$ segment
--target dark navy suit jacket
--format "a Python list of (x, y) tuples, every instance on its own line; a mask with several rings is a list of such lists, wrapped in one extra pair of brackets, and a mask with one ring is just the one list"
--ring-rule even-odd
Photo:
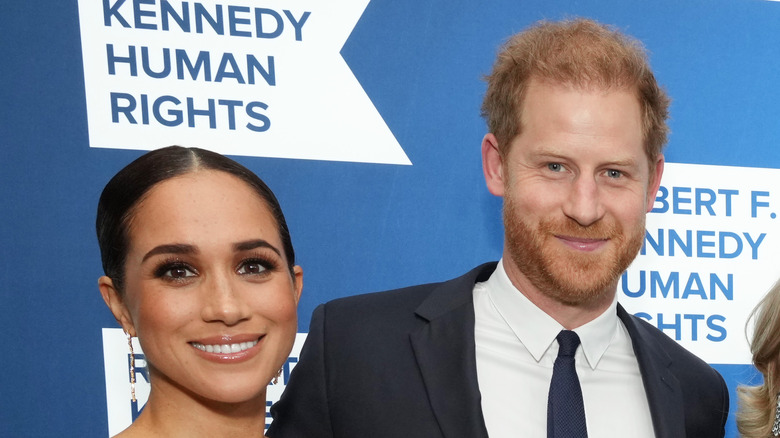
[[(386, 437), (455, 438), (488, 437), (482, 413), (476, 368), (474, 328), (475, 321), (472, 294), (474, 284), (488, 279), (496, 267), (495, 262), (477, 267), (465, 275), (447, 282), (415, 286), (394, 291), (355, 296), (332, 301), (317, 308), (312, 317), (310, 332), (283, 396), (271, 409), (274, 421), (267, 435), (272, 438), (381, 438)], [(630, 334), (644, 383), (656, 436), (660, 438), (703, 438), (724, 436), (729, 403), (727, 388), (721, 376), (707, 364), (680, 346), (656, 328), (618, 307), (618, 315)]]

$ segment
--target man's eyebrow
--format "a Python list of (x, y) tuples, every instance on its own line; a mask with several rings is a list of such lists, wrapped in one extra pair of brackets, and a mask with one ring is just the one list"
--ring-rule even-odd
[(606, 163), (606, 166), (611, 166), (630, 167), (635, 166), (637, 162), (635, 159), (629, 158), (628, 159), (618, 160), (611, 161)]
[(187, 244), (164, 244), (156, 247), (151, 250), (144, 255), (142, 262), (146, 261), (146, 260), (155, 255), (164, 254), (195, 254), (199, 252), (195, 246)]

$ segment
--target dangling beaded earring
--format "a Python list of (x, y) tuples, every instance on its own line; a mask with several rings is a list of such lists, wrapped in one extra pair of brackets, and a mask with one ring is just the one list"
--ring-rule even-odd
[(130, 378), (131, 398), (132, 402), (136, 402), (136, 396), (135, 385), (136, 381), (135, 370), (135, 361), (131, 335), (125, 331), (126, 337), (127, 335), (128, 344), (130, 352)]
[(281, 367), (272, 380), (272, 382), (274, 385), (278, 384), (278, 381), (283, 371), (283, 367), (282, 369)]
[(777, 437), (780, 436), (780, 393), (778, 393), (777, 396), (777, 402), (775, 412), (775, 419), (773, 424), (772, 431), (773, 436)]

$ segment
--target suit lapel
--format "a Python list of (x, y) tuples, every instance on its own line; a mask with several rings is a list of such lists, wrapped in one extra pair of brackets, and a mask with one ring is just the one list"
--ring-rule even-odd
[(618, 315), (629, 332), (642, 377), (654, 427), (656, 438), (674, 438), (686, 436), (682, 394), (680, 384), (676, 377), (670, 371), (671, 359), (662, 349), (644, 327), (637, 322), (634, 317), (628, 314), (622, 306), (618, 305)]
[[(474, 329), (473, 288), (475, 283), (487, 280), (495, 268), (496, 263), (489, 263), (476, 268), (465, 275), (440, 285), (430, 295), (416, 310), (416, 314), (426, 322), (419, 330), (410, 334), (410, 339), (432, 408), (444, 436), (448, 438), (465, 436), (479, 438), (488, 438), (481, 407), (481, 397), (477, 383)], [(618, 315), (629, 332), (644, 384), (656, 437), (661, 438), (677, 438), (685, 435), (685, 429), (682, 394), (679, 381), (670, 371), (671, 360), (650, 333), (618, 304)]]
[(416, 310), (416, 314), (426, 322), (421, 329), (411, 334), (410, 338), (434, 414), (445, 438), (464, 437), (488, 438), (481, 408), (481, 398), (477, 381), (474, 330), (474, 314), (472, 293), (475, 282), (485, 281), (495, 268), (495, 263), (479, 266), (464, 276), (439, 285)]

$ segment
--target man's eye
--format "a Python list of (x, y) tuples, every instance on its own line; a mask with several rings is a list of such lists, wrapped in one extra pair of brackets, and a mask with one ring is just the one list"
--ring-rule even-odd
[(607, 170), (607, 176), (610, 178), (619, 178), (622, 176), (622, 172), (618, 170), (609, 169), (611, 170)]
[(564, 169), (563, 168), (562, 164), (558, 163), (549, 163), (547, 166), (549, 170), (553, 171), (554, 172), (560, 172)]

